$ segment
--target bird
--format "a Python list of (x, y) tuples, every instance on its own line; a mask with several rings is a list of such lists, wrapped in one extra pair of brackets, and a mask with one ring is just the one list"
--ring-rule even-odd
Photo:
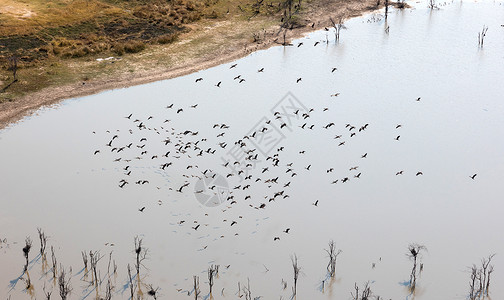
[(416, 173), (416, 176), (422, 175), (424, 174), (420, 171)]
[(131, 113), (130, 115), (124, 118), (131, 119), (132, 115)]
[(214, 86), (219, 87), (220, 87), (221, 81), (220, 81)]
[(419, 97), (415, 100), (418, 101), (422, 100), (421, 99), (421, 97)]
[(177, 110), (177, 114), (184, 111), (183, 110), (182, 108), (181, 108)]
[(141, 208), (140, 207), (139, 211), (142, 212), (144, 211), (146, 207), (145, 206)]
[(367, 157), (367, 153), (366, 153), (362, 155), (361, 158), (366, 158)]
[(229, 226), (234, 226), (232, 225), (237, 224), (237, 222), (236, 221), (232, 221), (231, 225)]
[(302, 79), (303, 78), (298, 78), (296, 82), (297, 83), (299, 83)]
[(278, 237), (274, 237), (274, 241), (280, 240), (280, 238)]
[(401, 126), (403, 125), (400, 124), (396, 125), (396, 129), (403, 127)]
[(234, 64), (230, 66), (230, 69), (234, 68), (238, 65), (236, 64)]
[(264, 71), (264, 67), (260, 69), (259, 68), (258, 72), (263, 72)]
[(331, 97), (336, 97), (340, 95), (340, 93), (334, 93), (336, 94), (331, 94)]
[(331, 71), (332, 73), (337, 70), (336, 66), (335, 68), (334, 66)]
[(474, 180), (477, 175), (478, 174), (475, 174), (469, 177), (473, 180)]
[(317, 200), (311, 205), (318, 206), (318, 204), (319, 200)]
[(399, 141), (400, 137), (400, 135), (399, 135), (394, 139), (398, 141)]
[(204, 79), (202, 78), (198, 78), (194, 81), (197, 82), (201, 81)]
[(201, 224), (196, 225), (198, 226), (192, 227), (191, 226), (192, 229), (197, 230), (200, 226)]
[(239, 83), (241, 83), (245, 81), (246, 81), (246, 80), (242, 78), (242, 79), (239, 80)]
[(316, 42), (315, 42), (314, 46), (316, 46), (321, 42), (318, 41)]
[(290, 230), (290, 228), (287, 228), (287, 229), (283, 231), (283, 232), (288, 234)]
[(297, 47), (301, 47), (299, 46), (303, 45), (303, 42), (299, 42), (301, 43), (298, 43)]
[(99, 152), (100, 154), (100, 150), (96, 150), (95, 152), (94, 150), (94, 155), (98, 154)]
[(402, 175), (403, 174), (403, 170), (399, 171), (396, 173), (396, 177), (398, 175)]

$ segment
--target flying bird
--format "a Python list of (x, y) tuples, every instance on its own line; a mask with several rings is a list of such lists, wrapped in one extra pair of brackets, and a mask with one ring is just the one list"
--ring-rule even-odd
[(474, 180), (477, 175), (478, 174), (475, 174), (471, 176), (469, 177)]
[(142, 212), (144, 211), (146, 207), (145, 206), (141, 208), (140, 207), (139, 211)]

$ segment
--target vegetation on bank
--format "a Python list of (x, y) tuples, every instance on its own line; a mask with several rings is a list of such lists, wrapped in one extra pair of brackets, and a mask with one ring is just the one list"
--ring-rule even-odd
[[(206, 56), (215, 51), (221, 51), (232, 42), (260, 43), (266, 34), (266, 30), (276, 27), (273, 31), (280, 33), (279, 28), (286, 30), (309, 25), (303, 14), (316, 6), (322, 7), (328, 4), (344, 7), (360, 1), (328, 0), (51, 0), (2, 0), (3, 8), (0, 12), (0, 102), (14, 101), (21, 96), (35, 92), (50, 86), (56, 87), (71, 84), (83, 84), (87, 81), (115, 78), (125, 74), (146, 74), (154, 70), (166, 70), (195, 58)], [(367, 9), (377, 8), (380, 3), (372, 1), (373, 5)]]

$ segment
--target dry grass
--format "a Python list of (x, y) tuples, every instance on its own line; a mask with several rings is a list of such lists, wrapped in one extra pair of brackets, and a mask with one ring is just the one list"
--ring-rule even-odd
[[(280, 5), (281, 0), (264, 1), (260, 6), (256, 0), (53, 0), (0, 0), (0, 7), (13, 7), (0, 13), (0, 88), (12, 81), (12, 72), (6, 69), (6, 59), (14, 54), (20, 57), (18, 75), (19, 80), (0, 96), (0, 103), (15, 101), (48, 87), (75, 86), (109, 83), (113, 81), (120, 82), (130, 82), (131, 77), (145, 77), (190, 65), (194, 65), (221, 57), (228, 58), (245, 48), (249, 51), (267, 44), (266, 40), (272, 40), (277, 32), (283, 10)], [(299, 21), (306, 23), (305, 18), (321, 18), (317, 13), (327, 16), (327, 11), (349, 8), (349, 16), (363, 10), (362, 0), (306, 0), (301, 7)], [(121, 56), (121, 60), (100, 61), (96, 59), (111, 56)], [(259, 34), (260, 42), (254, 43), (253, 36)], [(363, 0), (368, 4), (376, 1)], [(46, 97), (56, 99), (58, 95)]]

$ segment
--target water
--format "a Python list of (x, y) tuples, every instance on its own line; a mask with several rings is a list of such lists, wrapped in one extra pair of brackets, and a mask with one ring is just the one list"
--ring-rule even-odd
[[(440, 10), (428, 10), (425, 3), (415, 3), (416, 8), (392, 12), (386, 24), (378, 13), (347, 21), (339, 43), (334, 43), (334, 33), (316, 32), (294, 42), (294, 47), (277, 47), (254, 53), (238, 61), (179, 78), (68, 100), (55, 107), (42, 109), (37, 114), (0, 132), (0, 240), (1, 281), (3, 298), (27, 298), (22, 280), (11, 290), (8, 283), (23, 273), (23, 248), (26, 235), (34, 240), (30, 258), (35, 258), (39, 248), (36, 227), (42, 228), (49, 235), (48, 246), (54, 246), (58, 262), (73, 269), (72, 299), (84, 299), (90, 290), (82, 279), (81, 251), (99, 250), (104, 257), (98, 264), (101, 279), (106, 277), (109, 251), (118, 266), (117, 276), (113, 276), (114, 298), (128, 298), (126, 265), (134, 265), (133, 238), (139, 235), (149, 252), (141, 270), (142, 282), (158, 288), (162, 299), (187, 299), (187, 292), (192, 290), (192, 275), (199, 275), (202, 295), (208, 294), (206, 269), (214, 263), (221, 266), (213, 291), (214, 298), (235, 298), (239, 281), (243, 287), (249, 278), (253, 297), (289, 299), (293, 281), (291, 256), (297, 254), (301, 271), (298, 286), (298, 299), (350, 299), (355, 286), (369, 281), (373, 293), (387, 299), (464, 299), (468, 296), (469, 266), (494, 252), (491, 295), (494, 300), (504, 296), (502, 262), (504, 246), (500, 234), (504, 224), (500, 215), (502, 188), (499, 176), (504, 169), (504, 93), (503, 78), (502, 2), (454, 2), (439, 4)], [(424, 267), (414, 296), (401, 283), (408, 281), (412, 263), (406, 256), (408, 244), (416, 242), (428, 247), (421, 258)], [(215, 194), (198, 179), (207, 168), (222, 176), (223, 198), (235, 197), (214, 207), (200, 204)], [(338, 258), (336, 278), (319, 290), (326, 274), (328, 240), (333, 240), (343, 252)], [(40, 258), (29, 265), (35, 295), (41, 297), (44, 284), (51, 289), (50, 275), (43, 275)], [(230, 152), (240, 138), (258, 161), (233, 158)], [(253, 165), (238, 176), (222, 165), (227, 159)], [(485, 24), (489, 27), (483, 50), (477, 47), (477, 34)], [(275, 126), (260, 140), (267, 119)], [(99, 294), (104, 297), (105, 279)], [(232, 79), (240, 74), (244, 82)], [(242, 139), (257, 130), (256, 136)], [(125, 147), (120, 153), (110, 149)], [(278, 177), (277, 183), (264, 181)], [(275, 119), (277, 110), (284, 118)], [(301, 117), (311, 109), (308, 119)], [(163, 171), (159, 166), (171, 162)], [(122, 179), (129, 181), (120, 189)]]

